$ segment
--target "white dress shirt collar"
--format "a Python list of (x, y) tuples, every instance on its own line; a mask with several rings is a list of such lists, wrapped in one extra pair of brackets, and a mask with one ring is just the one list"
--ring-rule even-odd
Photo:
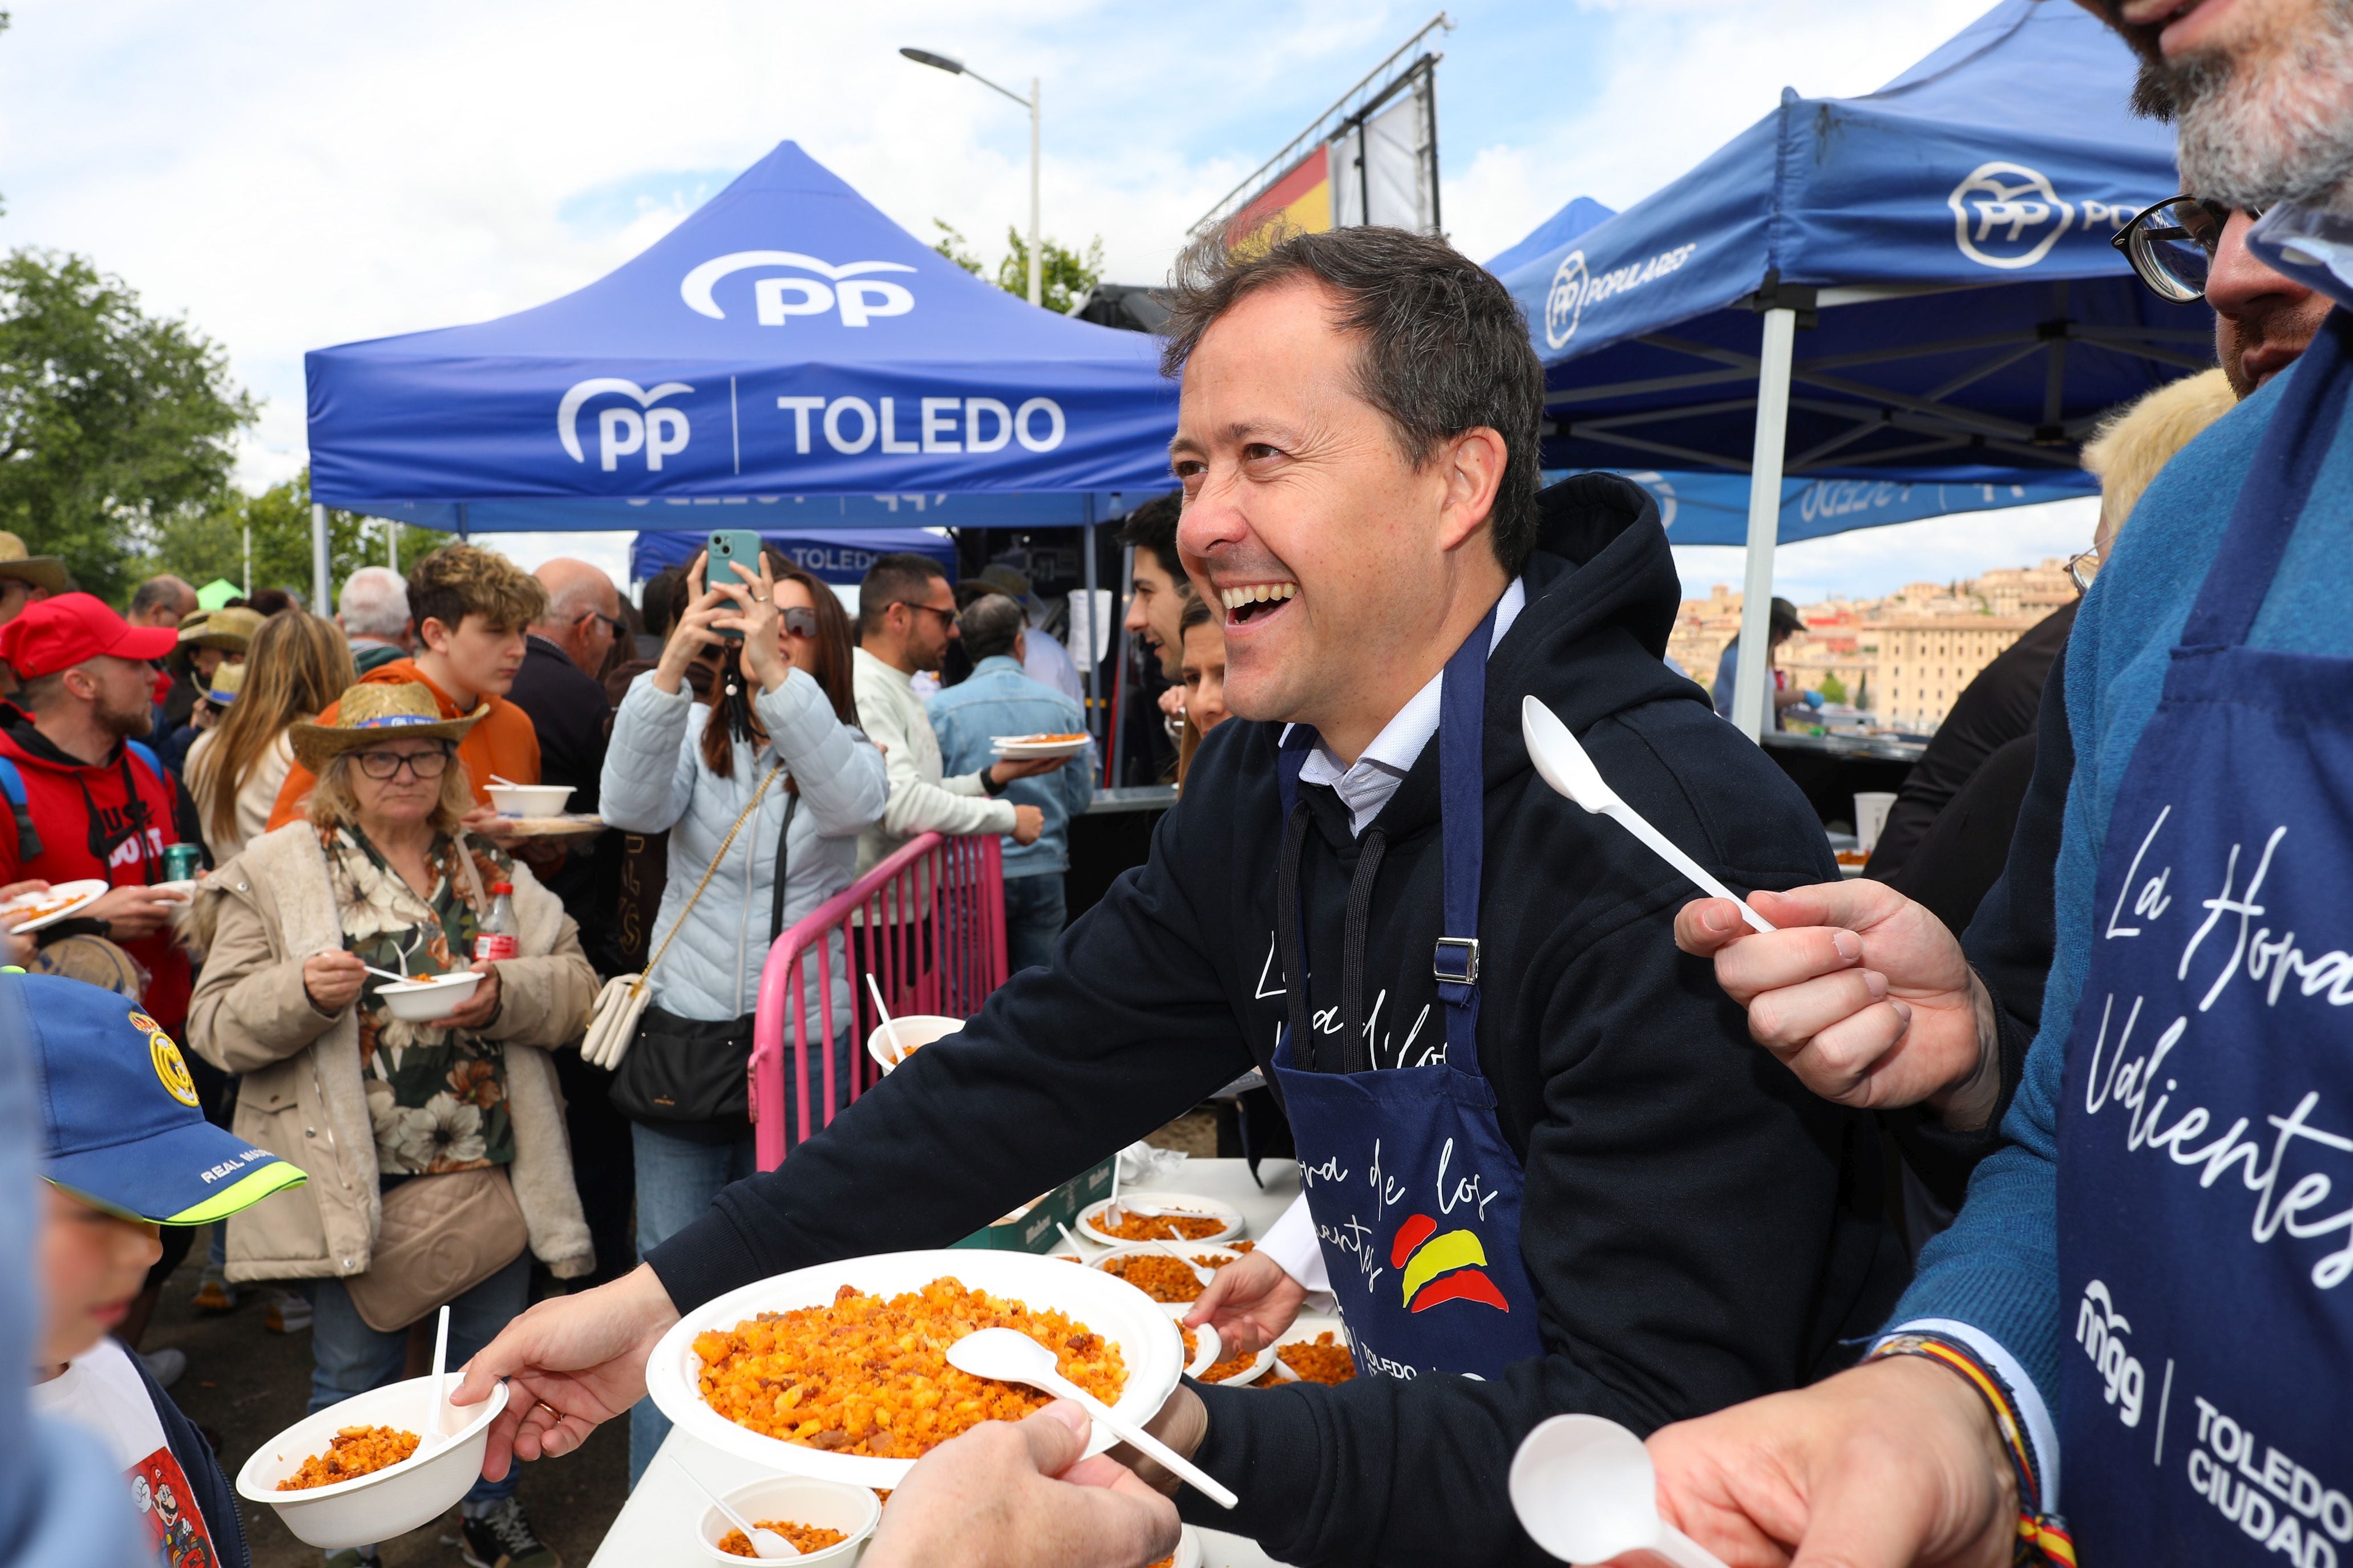
[[(1388, 803), (1440, 725), (1443, 669), (1418, 690), (1381, 730), (1353, 766), (1345, 763), (1319, 739), (1302, 764), (1301, 782), (1330, 786), (1351, 811), (1351, 835), (1360, 835)], [(1499, 645), (1527, 602), (1524, 579), (1515, 577), (1497, 603), (1489, 654)]]

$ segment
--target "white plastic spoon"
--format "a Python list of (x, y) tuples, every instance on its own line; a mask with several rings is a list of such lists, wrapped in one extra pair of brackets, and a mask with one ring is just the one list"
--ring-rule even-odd
[(520, 787), (533, 787), (522, 785), (495, 773), (491, 773), (489, 776), (491, 784), (499, 786), (513, 788)]
[(389, 981), (404, 984), (412, 984), (424, 977), (402, 974), (384, 970), (364, 963), (363, 967), (366, 972)]
[(776, 1531), (756, 1527), (742, 1516), (696, 1477), (681, 1466), (680, 1469), (719, 1511), (724, 1519), (745, 1536), (759, 1560), (776, 1560), (797, 1558), (803, 1554), (791, 1543)]
[(1722, 1560), (1658, 1517), (1653, 1467), (1641, 1439), (1618, 1423), (1588, 1414), (1553, 1416), (1532, 1430), (1521, 1443), (1508, 1473), (1508, 1494), (1522, 1528), (1552, 1557), (1574, 1563), (1600, 1563), (1637, 1550), (1653, 1551), (1682, 1568), (1728, 1568)]
[(1703, 890), (1738, 904), (1747, 923), (1760, 933), (1777, 929), (1624, 802), (1606, 783), (1573, 733), (1545, 704), (1531, 694), (1523, 698), (1523, 738), (1536, 771), (1553, 789), (1589, 813), (1609, 816)]
[[(1152, 1243), (1186, 1266), (1204, 1287), (1209, 1286), (1215, 1276), (1215, 1270), (1196, 1262), (1176, 1246), (1156, 1237), (1147, 1237)], [(1171, 1232), (1180, 1243), (1184, 1238), (1171, 1226)]]
[(444, 1405), (444, 1387), (450, 1313), (446, 1302), (439, 1310), (435, 1348), (427, 1390), (427, 1416), (420, 1431), (419, 1456), (434, 1447), (441, 1436), (441, 1420)]
[(977, 1331), (955, 1342), (945, 1353), (949, 1363), (975, 1377), (1027, 1384), (1079, 1405), (1094, 1420), (1223, 1507), (1230, 1510), (1238, 1505), (1239, 1497), (1145, 1431), (1064, 1377), (1058, 1371), (1053, 1353), (1033, 1339), (1014, 1330), (995, 1328)]
[(891, 1045), (895, 1058), (902, 1063), (906, 1053), (896, 1033), (895, 1024), (883, 999), (873, 973), (868, 971), (865, 977), (870, 993)]
[[(1092, 1258), (1094, 1252), (1066, 1225), (1057, 1220), (1057, 1228), (1071, 1244), (1076, 1256), (1083, 1262)], [(1098, 1247), (1108, 1244), (1092, 1244)]]

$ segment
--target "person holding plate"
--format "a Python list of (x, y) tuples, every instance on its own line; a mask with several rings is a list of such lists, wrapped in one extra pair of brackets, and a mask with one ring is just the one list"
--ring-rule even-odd
[(952, 1047), (920, 1051), (776, 1170), (738, 1183), (624, 1280), (529, 1312), (470, 1363), (459, 1401), (512, 1380), (485, 1468), (564, 1451), (642, 1395), (649, 1351), (682, 1311), (764, 1277), (845, 1257), (950, 1244), (1256, 1068), (1281, 1096), (1299, 1148), (1313, 1256), (1338, 1292), (1361, 1375), (1338, 1386), (1180, 1387), (1156, 1418), (1161, 1437), (1241, 1498), (1232, 1512), (1178, 1490), (1184, 1517), (1250, 1536), (1286, 1563), (1543, 1562), (1513, 1517), (1504, 1481), (1519, 1438), (1554, 1413), (1588, 1410), (1642, 1431), (1835, 1371), (1894, 1299), (1903, 1263), (1878, 1210), (1880, 1155), (1869, 1117), (1820, 1100), (1750, 1043), (1745, 1016), (1672, 937), (1689, 887), (1615, 824), (1582, 813), (1535, 775), (1520, 736), (1523, 698), (1551, 706), (1627, 802), (1736, 889), (1794, 887), (1835, 876), (1821, 828), (1789, 780), (1661, 660), (1681, 586), (1653, 502), (1627, 480), (1586, 474), (1538, 493), (1543, 375), (1509, 291), (1440, 238), (1361, 226), (1228, 253), (1221, 237), (1189, 253), (1173, 293), (1166, 367), (1183, 376), (1172, 462), (1186, 496), (1177, 542), (1189, 578), (1223, 620), (1229, 720), (1206, 738), (1149, 857), (1064, 933), (1052, 967), (1017, 974), (973, 1016)]

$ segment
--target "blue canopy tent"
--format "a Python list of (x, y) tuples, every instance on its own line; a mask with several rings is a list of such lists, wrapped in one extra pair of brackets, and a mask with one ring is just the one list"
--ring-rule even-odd
[[(1659, 193), (1507, 272), (1547, 372), (1546, 468), (1653, 466), (1665, 483), (1698, 493), (1729, 475), (1748, 489), (1744, 642), (1765, 641), (1774, 544), (1792, 495), (1783, 479), (1974, 488), (1981, 505), (2017, 487), (2015, 500), (2089, 490), (2076, 466), (2079, 440), (2103, 413), (2168, 378), (2211, 365), (2211, 316), (2201, 308), (2164, 305), (2136, 281), (2108, 240), (2138, 210), (2177, 190), (2170, 132), (2126, 110), (2135, 64), (2127, 47), (2071, 0), (2006, 0), (1881, 90), (1861, 98), (1809, 100), (1785, 90), (1779, 108)], [(1735, 718), (1752, 737), (1763, 728), (1765, 660), (1742, 660)], [(1846, 527), (1896, 521), (1905, 507), (1858, 506), (1831, 514)]]
[[(784, 142), (630, 262), (563, 299), (491, 321), (340, 345), (306, 355), (312, 495), (318, 504), (460, 531), (646, 528), (652, 509), (711, 506), (697, 524), (775, 528), (796, 498), (839, 502), (828, 527), (910, 526), (904, 505), (946, 497), (990, 498), (972, 521), (1090, 524), (1114, 508), (1110, 493), (1165, 490), (1176, 389), (1158, 372), (1154, 340), (1043, 311), (971, 276), (896, 225), (791, 142)], [(324, 578), (323, 510), (314, 516), (314, 577)]]

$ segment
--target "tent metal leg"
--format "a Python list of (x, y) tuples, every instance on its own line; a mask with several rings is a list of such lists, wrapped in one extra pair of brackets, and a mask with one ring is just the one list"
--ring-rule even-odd
[(1767, 680), (1769, 665), (1769, 616), (1781, 493), (1796, 314), (1793, 309), (1779, 306), (1764, 312), (1747, 530), (1744, 595), (1732, 720), (1751, 741), (1758, 741), (1771, 716)]
[(1130, 669), (1131, 635), (1127, 628), (1124, 601), (1134, 581), (1134, 547), (1124, 546), (1118, 584), (1113, 593), (1113, 605), (1120, 610), (1113, 676), (1114, 686), (1113, 704), (1109, 718), (1111, 731), (1105, 786), (1117, 788), (1124, 783), (1124, 719), (1126, 693)]
[(310, 608), (314, 615), (332, 615), (332, 599), (331, 595), (329, 535), (327, 510), (323, 504), (313, 502), (311, 512), (312, 597)]
[(1097, 533), (1093, 517), (1095, 499), (1091, 493), (1086, 499), (1086, 521), (1082, 526), (1083, 586), (1086, 607), (1085, 646), (1076, 655), (1085, 660), (1089, 731), (1095, 731), (1102, 713), (1100, 661), (1094, 657), (1099, 631), (1093, 624), (1098, 616), (1097, 590), (1099, 574), (1097, 561)]

